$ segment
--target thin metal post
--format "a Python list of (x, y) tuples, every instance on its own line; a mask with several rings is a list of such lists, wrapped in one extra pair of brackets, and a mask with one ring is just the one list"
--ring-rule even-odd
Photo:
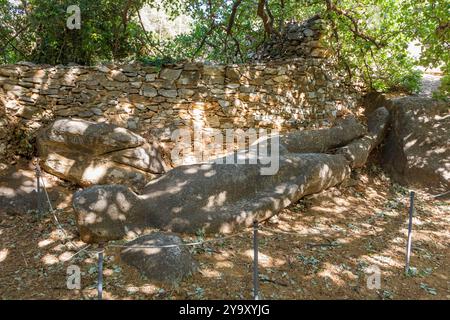
[(258, 261), (258, 222), (256, 219), (253, 224), (253, 243), (254, 253), (253, 276), (254, 298), (255, 300), (259, 300), (259, 282)]
[(100, 250), (98, 254), (98, 282), (97, 286), (98, 296), (98, 300), (102, 300), (103, 284), (103, 247), (102, 244), (99, 248)]
[(37, 162), (35, 171), (36, 171), (37, 189), (37, 204), (38, 216), (41, 217), (43, 212), (42, 208), (41, 197), (41, 188), (40, 173), (39, 162), (38, 164)]
[(410, 264), (410, 259), (412, 243), (412, 221), (414, 209), (414, 196), (415, 194), (412, 190), (410, 193), (410, 200), (409, 217), (408, 232), (408, 236), (406, 252), (406, 261), (405, 272), (407, 273), (409, 272)]

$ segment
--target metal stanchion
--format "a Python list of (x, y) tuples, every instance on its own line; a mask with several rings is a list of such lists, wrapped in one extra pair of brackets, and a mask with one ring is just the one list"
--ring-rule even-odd
[(255, 220), (253, 224), (253, 244), (254, 254), (253, 275), (253, 293), (255, 301), (260, 299), (259, 294), (259, 283), (258, 262), (258, 221)]
[(37, 209), (39, 218), (41, 218), (43, 213), (41, 199), (41, 175), (39, 165), (39, 160), (37, 160), (36, 164), (35, 173), (36, 171), (37, 190), (37, 195), (36, 193), (37, 199)]
[(408, 236), (406, 252), (406, 261), (405, 272), (407, 273), (409, 272), (410, 264), (410, 260), (412, 241), (412, 223), (414, 208), (414, 197), (415, 193), (411, 190), (410, 197), (409, 220), (408, 229)]
[(104, 249), (102, 244), (99, 248), (100, 250), (98, 254), (98, 282), (97, 286), (98, 296), (98, 300), (102, 300), (103, 286), (103, 255)]

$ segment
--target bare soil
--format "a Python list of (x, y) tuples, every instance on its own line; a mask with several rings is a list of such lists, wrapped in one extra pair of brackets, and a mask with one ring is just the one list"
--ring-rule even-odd
[[(412, 271), (407, 276), (404, 271), (409, 199), (408, 190), (394, 183), (374, 164), (360, 172), (353, 186), (333, 188), (319, 194), (306, 197), (263, 224), (259, 244), (260, 289), (264, 299), (450, 299), (450, 202), (436, 199), (417, 190), (413, 226), (413, 248), (411, 260)], [(49, 190), (58, 194), (54, 198), (55, 213), (67, 236), (56, 227), (52, 213), (46, 213), (42, 218), (33, 210), (12, 215), (0, 210), (0, 298), (5, 299), (95, 299), (97, 279), (97, 247), (91, 246), (80, 252), (87, 245), (78, 240), (74, 213), (71, 207), (71, 196), (74, 189), (44, 173)], [(104, 283), (104, 299), (252, 299), (252, 235), (250, 231), (232, 238), (190, 248), (200, 265), (199, 272), (181, 282), (177, 287), (152, 283), (134, 269), (123, 264), (118, 257), (121, 248), (105, 248)], [(66, 285), (67, 269), (71, 265), (78, 265), (82, 270), (81, 290), (69, 290)], [(379, 267), (381, 272), (381, 288), (367, 288), (368, 272), (373, 265)], [(33, 172), (27, 163), (13, 169), (22, 171), (22, 175), (30, 177), (22, 181), (29, 187), (33, 182)], [(184, 235), (185, 241), (215, 238), (199, 236), (195, 237)], [(11, 172), (10, 168), (0, 172), (2, 179)], [(14, 191), (21, 187), (16, 185)]]

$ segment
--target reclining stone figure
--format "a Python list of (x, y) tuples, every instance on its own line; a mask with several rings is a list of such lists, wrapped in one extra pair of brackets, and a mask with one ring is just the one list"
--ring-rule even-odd
[(209, 233), (228, 233), (237, 227), (248, 226), (256, 219), (262, 220), (278, 213), (284, 208), (305, 196), (338, 185), (348, 178), (353, 167), (360, 167), (367, 158), (369, 153), (381, 140), (386, 130), (389, 114), (385, 108), (379, 108), (368, 117), (368, 130), (353, 118), (346, 119), (333, 128), (320, 130), (313, 132), (298, 132), (286, 134), (280, 138), (279, 171), (273, 175), (260, 175), (261, 164), (195, 164), (176, 167), (147, 185), (139, 195), (122, 185), (95, 186), (78, 192), (74, 195), (73, 206), (76, 212), (81, 239), (86, 242), (101, 242), (123, 238), (129, 231), (140, 232), (147, 228), (156, 228), (161, 230), (192, 234), (199, 230)]

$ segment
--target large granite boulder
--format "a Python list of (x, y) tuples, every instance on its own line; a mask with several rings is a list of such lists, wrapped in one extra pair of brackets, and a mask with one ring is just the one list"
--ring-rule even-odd
[[(159, 178), (150, 182), (142, 191), (140, 196), (123, 186), (98, 186), (77, 192), (74, 196), (73, 205), (78, 217), (78, 224), (82, 240), (88, 242), (99, 242), (122, 238), (130, 231), (138, 232), (145, 228), (155, 228), (175, 232), (195, 233), (199, 230), (209, 233), (228, 233), (238, 226), (250, 226), (255, 219), (262, 220), (280, 212), (283, 208), (297, 201), (304, 196), (318, 192), (341, 183), (350, 176), (351, 167), (354, 162), (351, 158), (353, 147), (350, 151), (333, 154), (317, 153), (295, 153), (283, 152), (277, 157), (278, 169), (273, 175), (262, 175), (260, 170), (268, 165), (260, 164), (195, 164), (176, 167)], [(381, 139), (387, 120), (385, 110), (377, 110), (377, 114), (369, 118), (369, 124), (371, 141), (369, 147), (364, 149), (367, 154), (372, 150)], [(353, 139), (358, 139), (361, 131), (353, 130)], [(367, 155), (361, 152), (357, 156), (367, 160)], [(321, 130), (325, 136), (329, 136), (329, 132)], [(284, 143), (285, 148), (289, 148), (289, 144)], [(301, 142), (297, 137), (293, 141)], [(333, 147), (342, 144), (337, 142)], [(345, 139), (350, 139), (346, 134)]]
[(158, 174), (164, 173), (167, 167), (162, 157), (159, 146), (155, 143), (147, 143), (144, 138), (124, 128), (105, 123), (98, 123), (77, 119), (62, 119), (54, 122), (48, 127), (41, 131), (37, 138), (37, 145), (42, 167), (46, 171), (61, 178), (85, 187), (97, 184), (124, 184), (138, 188), (144, 185)]
[(433, 193), (441, 193), (450, 191), (450, 107), (448, 103), (436, 101), (430, 98), (416, 97), (404, 97), (390, 100), (389, 105), (392, 116), (392, 126), (385, 143), (382, 154), (382, 160), (385, 170), (396, 180), (400, 183), (423, 188)]
[(196, 271), (198, 267), (197, 263), (193, 259), (187, 247), (183, 246), (183, 242), (181, 238), (174, 234), (168, 233), (156, 232), (139, 238), (126, 244), (126, 248), (122, 250), (120, 257), (123, 262), (136, 268), (140, 273), (144, 275), (152, 282), (172, 284), (178, 284), (184, 278), (190, 275)]

